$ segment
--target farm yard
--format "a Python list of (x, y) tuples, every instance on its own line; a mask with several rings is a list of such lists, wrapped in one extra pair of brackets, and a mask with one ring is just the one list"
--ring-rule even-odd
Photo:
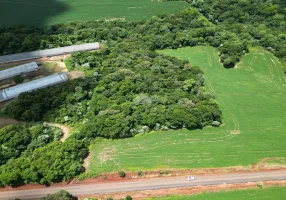
[(0, 14), (0, 18), (5, 19), (0, 21), (0, 26), (14, 25), (18, 25), (22, 24), (27, 25), (47, 25), (65, 22), (69, 21), (90, 20), (108, 19), (121, 18), (127, 20), (139, 20), (148, 19), (153, 16), (166, 12), (173, 13), (179, 11), (188, 6), (186, 2), (181, 1), (177, 2), (163, 2), (160, 0), (115, 0), (52, 0), (1, 0)]
[(246, 166), (258, 163), (265, 158), (272, 160), (271, 165), (278, 163), (283, 164), (286, 156), (285, 138), (286, 134), (285, 130), (286, 118), (285, 114), (286, 106), (286, 87), (282, 64), (271, 54), (259, 48), (252, 48), (248, 54), (244, 56), (240, 63), (233, 69), (226, 69), (220, 64), (217, 50), (211, 47), (198, 47), (177, 49), (179, 50), (164, 50), (159, 52), (165, 55), (172, 56), (188, 61), (194, 66), (199, 66), (205, 72), (206, 91), (215, 96), (223, 114), (223, 124), (219, 128), (209, 127), (199, 130), (190, 131), (186, 130), (172, 130), (164, 132), (153, 132), (132, 138), (120, 140), (99, 140), (93, 146), (89, 172), (101, 173), (106, 172), (113, 172), (121, 170), (136, 171), (143, 170), (164, 169), (209, 168), (213, 167)]
[[(44, 62), (38, 62), (39, 68), (40, 69), (32, 72), (21, 74), (21, 77), (23, 77), (23, 83), (26, 82), (50, 75), (57, 72), (62, 72), (67, 71), (65, 66), (64, 62), (58, 61), (48, 61)], [(5, 88), (13, 86), (17, 84), (16, 82), (15, 84), (15, 77), (11, 77), (11, 78), (3, 80), (0, 81), (0, 89), (5, 89)], [(4, 67), (0, 67), (0, 73), (2, 69), (3, 70), (11, 68), (23, 64), (22, 62), (19, 62), (19, 64), (15, 63), (13, 63)], [(27, 61), (24, 63), (28, 63), (32, 61)]]
[[(105, 0), (0, 0), (0, 18), (5, 19), (0, 22), (0, 79), (5, 82), (0, 82), (0, 188), (38, 184), (47, 185), (86, 182), (113, 182), (160, 177), (165, 181), (168, 176), (196, 176), (220, 173), (243, 172), (263, 172), (273, 178), (268, 172), (278, 170), (281, 174), (274, 176), (282, 180), (286, 166), (285, 126), (286, 90), (285, 76), (286, 72), (285, 13), (283, 0), (272, 1), (256, 0), (255, 4), (251, 1), (206, 0), (202, 1), (142, 0)], [(62, 138), (59, 130), (52, 130), (45, 122), (59, 126), (70, 127), (71, 133)], [(23, 60), (36, 61), (29, 67), (8, 68), (21, 64)], [(244, 183), (255, 180), (264, 181), (264, 175), (246, 179), (238, 175)], [(77, 49), (72, 46), (93, 43), (97, 48)], [(226, 181), (216, 182), (225, 185)], [(152, 185), (151, 190), (158, 189)]]

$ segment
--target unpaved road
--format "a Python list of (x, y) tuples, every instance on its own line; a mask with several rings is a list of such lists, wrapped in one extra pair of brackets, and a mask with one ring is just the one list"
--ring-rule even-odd
[(72, 130), (72, 128), (64, 125), (52, 123), (46, 123), (50, 126), (53, 126), (61, 129), (63, 133), (63, 135), (61, 139), (59, 140), (63, 142), (68, 138), (68, 137), (70, 133)]
[(99, 194), (104, 194), (108, 193), (121, 192), (149, 190), (163, 189), (170, 188), (177, 188), (208, 185), (228, 184), (241, 183), (262, 181), (279, 180), (286, 180), (286, 170), (282, 170), (278, 171), (247, 173), (238, 173), (215, 175), (196, 176), (196, 180), (192, 181), (188, 181), (186, 177), (160, 178), (147, 180), (143, 180), (125, 181), (113, 183), (89, 184), (82, 185), (60, 186), (56, 186), (42, 189), (20, 190), (16, 190), (10, 191), (0, 192), (0, 200), (15, 199), (15, 198), (28, 199), (36, 199), (46, 195), (52, 193), (56, 192), (60, 190), (66, 190), (74, 195)]

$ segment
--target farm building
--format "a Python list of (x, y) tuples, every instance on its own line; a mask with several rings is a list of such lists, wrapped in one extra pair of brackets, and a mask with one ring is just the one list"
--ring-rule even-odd
[(29, 63), (15, 67), (4, 70), (1, 70), (0, 73), (0, 81), (3, 80), (19, 75), (23, 73), (25, 73), (33, 71), (40, 69), (39, 68), (36, 62), (31, 62), (33, 63)]
[(68, 54), (76, 52), (94, 50), (96, 50), (101, 48), (101, 45), (98, 43), (87, 43), (85, 44), (73, 45), (71, 46), (56, 48), (41, 50), (36, 51), (28, 52), (13, 54), (8, 55), (0, 56), (0, 63), (5, 63), (22, 61), (27, 60), (40, 58), (44, 57), (48, 57), (60, 55)]
[(62, 72), (55, 74), (42, 78), (35, 80), (22, 84), (18, 85), (2, 90), (0, 90), (0, 102), (11, 99), (18, 96), (22, 93), (25, 92), (29, 92), (38, 89), (43, 88), (54, 85), (64, 82), (68, 80), (68, 78), (66, 74)]

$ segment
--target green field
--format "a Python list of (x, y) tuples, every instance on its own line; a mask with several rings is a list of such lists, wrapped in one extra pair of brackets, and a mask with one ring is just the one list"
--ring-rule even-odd
[(116, 18), (124, 18), (127, 20), (135, 20), (148, 19), (153, 16), (158, 15), (166, 11), (171, 13), (179, 11), (188, 6), (187, 2), (162, 2), (159, 0), (0, 0), (0, 18), (5, 20), (0, 20), (0, 26), (7, 25), (21, 24), (32, 25), (45, 25), (70, 21), (85, 20), (92, 20)]
[(195, 195), (185, 196), (176, 196), (157, 198), (153, 198), (153, 200), (157, 199), (158, 200), (211, 200), (263, 200), (284, 200), (286, 195), (286, 188), (284, 187), (271, 187), (269, 188), (257, 189), (237, 190), (221, 192), (209, 193), (204, 193)]
[(264, 158), (273, 157), (284, 157), (284, 163), (286, 155), (286, 147), (285, 143), (286, 131), (286, 117), (285, 113), (286, 109), (286, 89), (285, 80), (281, 63), (271, 54), (260, 49), (252, 49), (250, 53), (245, 56), (239, 64), (238, 68), (228, 69), (223, 68), (219, 61), (217, 50), (211, 47), (195, 47), (191, 48), (184, 48), (176, 50), (169, 50), (159, 51), (166, 55), (175, 56), (181, 59), (189, 60), (192, 65), (200, 66), (205, 73), (207, 91), (216, 96), (216, 101), (218, 102), (223, 113), (223, 125), (218, 128), (208, 127), (202, 130), (189, 131), (187, 130), (173, 130), (166, 132), (153, 132), (145, 135), (127, 139), (119, 140), (106, 140), (98, 142), (94, 145), (90, 168), (90, 172), (99, 172), (125, 170), (135, 171), (137, 170), (162, 169), (179, 168), (177, 169), (192, 168), (225, 167), (230, 166), (245, 166), (259, 162)]

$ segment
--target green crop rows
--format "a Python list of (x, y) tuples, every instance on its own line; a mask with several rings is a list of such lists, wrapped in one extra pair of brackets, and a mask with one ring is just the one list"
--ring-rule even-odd
[(282, 64), (271, 54), (258, 48), (254, 49), (242, 59), (237, 68), (231, 69), (225, 69), (219, 62), (217, 50), (211, 47), (194, 47), (192, 48), (184, 48), (176, 50), (165, 50), (160, 52), (166, 55), (177, 57), (181, 59), (189, 60), (192, 65), (201, 67), (205, 74), (206, 84), (206, 90), (211, 94), (215, 95), (218, 102), (223, 113), (223, 120), (224, 124), (218, 128), (209, 127), (202, 130), (189, 131), (185, 130), (173, 130), (165, 132), (153, 132), (145, 135), (123, 140), (106, 140), (98, 142), (94, 145), (90, 167), (90, 172), (100, 172), (126, 170), (134, 171), (138, 170), (163, 169), (178, 168), (176, 169), (193, 168), (222, 167), (233, 166), (244, 166), (257, 163), (264, 158), (273, 157), (280, 157), (285, 159), (286, 155), (285, 137), (286, 135), (286, 117), (285, 113), (286, 107), (286, 87)]
[(148, 19), (153, 16), (158, 15), (166, 11), (167, 12), (171, 13), (179, 11), (188, 6), (187, 2), (163, 2), (156, 0), (89, 0), (18, 0), (0, 0), (0, 17), (1, 19), (0, 26), (7, 25), (21, 24), (30, 25), (46, 25), (70, 21), (87, 20), (109, 19), (116, 18), (123, 18), (127, 20), (137, 20)]
[(286, 188), (284, 187), (269, 187), (271, 188), (255, 189), (249, 189), (230, 191), (223, 192), (207, 193), (189, 196), (175, 196), (159, 198), (155, 198), (153, 199), (162, 200), (210, 200), (208, 199), (215, 200), (243, 200), (247, 199), (252, 200), (284, 200), (286, 195)]

